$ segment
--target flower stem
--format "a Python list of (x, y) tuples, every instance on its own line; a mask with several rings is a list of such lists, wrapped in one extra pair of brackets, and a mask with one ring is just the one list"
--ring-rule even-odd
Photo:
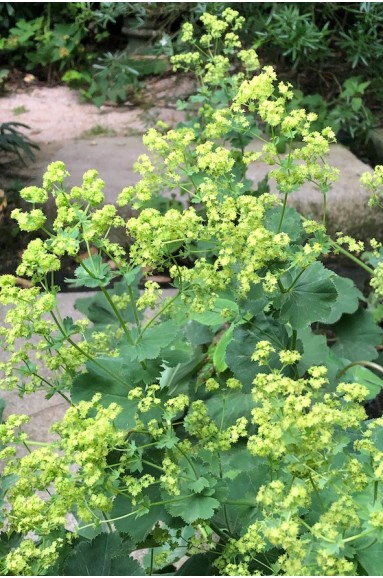
[(367, 361), (356, 361), (349, 364), (336, 374), (337, 379), (341, 377), (347, 370), (354, 366), (358, 366), (358, 365), (366, 367), (370, 367), (370, 368), (380, 372), (381, 373), (383, 373), (383, 367), (373, 362)]
[(370, 274), (373, 275), (374, 271), (374, 270), (359, 259), (353, 255), (334, 241), (332, 241), (332, 244), (335, 249), (340, 253), (344, 255), (365, 270)]
[(280, 233), (283, 222), (284, 217), (286, 208), (288, 193), (285, 193), (281, 214), (277, 230), (277, 234)]
[(90, 355), (73, 341), (66, 333), (61, 326), (52, 310), (51, 315), (55, 322), (60, 332), (63, 336), (68, 342), (70, 344), (86, 358), (109, 375), (115, 380), (126, 386), (127, 384), (113, 372), (108, 369), (97, 361), (94, 357)]
[(130, 345), (134, 345), (134, 342), (126, 325), (120, 313), (114, 303), (105, 287), (101, 287), (101, 290), (103, 294), (112, 308), (121, 326)]

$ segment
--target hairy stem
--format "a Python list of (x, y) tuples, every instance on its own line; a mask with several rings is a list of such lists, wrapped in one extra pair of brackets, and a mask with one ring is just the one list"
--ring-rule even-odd
[(371, 275), (373, 275), (374, 271), (374, 270), (349, 252), (340, 245), (334, 241), (332, 241), (332, 244), (335, 249), (340, 253), (346, 256), (347, 257), (359, 266), (365, 270)]
[(284, 217), (285, 213), (288, 195), (288, 193), (285, 193), (283, 203), (281, 214), (277, 230), (277, 234), (280, 233), (283, 222)]

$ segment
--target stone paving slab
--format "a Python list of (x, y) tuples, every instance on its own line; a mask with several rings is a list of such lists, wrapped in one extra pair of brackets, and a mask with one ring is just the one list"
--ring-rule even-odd
[[(133, 166), (139, 155), (143, 154), (148, 152), (142, 141), (142, 136), (133, 136), (131, 137), (102, 137), (92, 140), (77, 140), (66, 144), (54, 153), (51, 162), (59, 160), (64, 162), (70, 175), (65, 182), (68, 188), (81, 185), (84, 172), (89, 169), (95, 169), (99, 172), (100, 178), (105, 181), (105, 202), (114, 204), (118, 195), (124, 187), (137, 183), (141, 176), (133, 171)], [(45, 166), (36, 176), (35, 181), (41, 182)]]

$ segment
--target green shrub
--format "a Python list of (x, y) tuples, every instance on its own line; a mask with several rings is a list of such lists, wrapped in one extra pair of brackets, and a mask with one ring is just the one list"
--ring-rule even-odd
[[(139, 157), (136, 167), (142, 178), (136, 186), (123, 189), (117, 203), (131, 203), (141, 212), (126, 223), (128, 235), (135, 239), (129, 254), (107, 238), (110, 228), (124, 224), (113, 205), (103, 206), (103, 182), (93, 170), (85, 172), (82, 185), (65, 190), (66, 167), (59, 161), (49, 165), (41, 187), (26, 187), (21, 195), (31, 206), (31, 212), (13, 211), (22, 231), (43, 230), (48, 237), (31, 241), (16, 272), (33, 280), (31, 289), (19, 289), (12, 275), (0, 277), (1, 302), (9, 307), (0, 336), (9, 360), (3, 363), (3, 386), (26, 395), (37, 390), (63, 397), (69, 404), (63, 420), (52, 426), (58, 440), (47, 444), (32, 440), (21, 430), (27, 416), (10, 416), (0, 428), (1, 456), (6, 462), (2, 483), (4, 501), (0, 567), (3, 574), (110, 575), (174, 574), (173, 562), (182, 564), (175, 575), (381, 575), (383, 449), (380, 419), (369, 421), (362, 403), (377, 396), (383, 382), (373, 371), (383, 333), (370, 311), (359, 306), (362, 295), (352, 282), (323, 267), (321, 255), (342, 252), (369, 272), (377, 298), (383, 295), (379, 242), (371, 240), (374, 263), (367, 264), (352, 253), (363, 250), (362, 244), (348, 237), (330, 238), (326, 233), (326, 197), (338, 172), (325, 161), (330, 143), (335, 141), (332, 129), (312, 130), (315, 114), (286, 108), (293, 95), (288, 83), (278, 82), (272, 67), (259, 68), (256, 52), (242, 49), (237, 34), (244, 22), (230, 7), (219, 17), (207, 13), (201, 18), (206, 29), (198, 41), (190, 24), (183, 26), (182, 39), (192, 44), (190, 52), (173, 57), (176, 68), (195, 69), (202, 86), (190, 101), (182, 104), (197, 116), (171, 131), (161, 123), (143, 138), (151, 154)], [(54, 274), (66, 254), (76, 257), (79, 265), (70, 284), (100, 291), (76, 303), (83, 319), (60, 318)], [(314, 182), (324, 194), (323, 223), (307, 220), (286, 205), (287, 198), (306, 181)], [(245, 174), (250, 162), (265, 162), (282, 198), (252, 187)], [(151, 206), (163, 191), (182, 190), (188, 206), (162, 213)], [(144, 291), (139, 291), (140, 278), (149, 270), (168, 270), (176, 292), (165, 300), (157, 283), (144, 278)], [(362, 178), (378, 203), (383, 189), (383, 167)], [(40, 206), (50, 193), (55, 198), (58, 214), (50, 230)], [(245, 144), (256, 137), (264, 144), (259, 154), (245, 151)], [(131, 558), (132, 551), (150, 549), (141, 564)], [(232, 62), (242, 62), (242, 72), (228, 75)], [(286, 156), (277, 152), (281, 138), (289, 142)], [(271, 127), (269, 141), (259, 131), (260, 122)], [(18, 459), (16, 445), (24, 445), (31, 453)], [(86, 246), (89, 258), (79, 257)]]

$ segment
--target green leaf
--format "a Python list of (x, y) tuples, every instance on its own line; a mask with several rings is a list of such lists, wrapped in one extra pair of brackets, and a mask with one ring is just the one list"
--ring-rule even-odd
[(254, 403), (252, 394), (243, 393), (242, 391), (228, 393), (227, 395), (216, 395), (206, 400), (205, 403), (208, 409), (209, 415), (214, 421), (218, 427), (226, 429), (227, 428), (235, 423), (237, 419), (243, 416), (250, 418), (251, 411), (254, 407)]
[(260, 371), (258, 366), (251, 361), (251, 356), (254, 351), (257, 341), (249, 331), (238, 326), (234, 331), (233, 335), (233, 339), (226, 349), (226, 362), (228, 366), (232, 371), (235, 377), (241, 381), (246, 386), (251, 386), (256, 374)]
[(315, 365), (327, 365), (326, 361), (329, 355), (330, 349), (327, 345), (327, 341), (325, 335), (318, 335), (313, 333), (310, 327), (306, 327), (298, 330), (297, 335), (303, 346), (303, 353), (298, 365), (298, 369), (301, 375), (307, 371), (311, 367)]
[(188, 483), (188, 486), (192, 492), (198, 493), (202, 492), (204, 489), (209, 487), (210, 485), (209, 481), (204, 477), (200, 477), (196, 480)]
[(249, 292), (246, 297), (246, 299), (240, 302), (240, 312), (244, 315), (249, 312), (254, 315), (261, 313), (268, 302), (268, 297), (266, 296), (261, 283), (254, 285), (253, 283)]
[(363, 299), (363, 295), (355, 285), (351, 279), (346, 278), (336, 275), (334, 275), (331, 280), (334, 284), (338, 294), (336, 300), (332, 305), (330, 313), (318, 320), (327, 324), (333, 324), (338, 321), (344, 313), (351, 314), (357, 310), (359, 305), (359, 299)]
[(194, 356), (194, 352), (193, 348), (191, 344), (187, 342), (180, 340), (172, 344), (164, 350), (162, 350), (160, 355), (162, 363), (170, 368), (176, 367), (180, 364), (184, 364), (189, 362)]
[(215, 576), (217, 571), (213, 564), (216, 558), (217, 558), (217, 554), (208, 552), (205, 554), (197, 554), (192, 556), (179, 568), (175, 574), (177, 576)]
[(121, 557), (112, 558), (111, 562), (110, 571), (110, 576), (144, 576), (147, 574), (137, 561), (129, 556), (125, 556)]
[[(227, 504), (225, 508), (231, 531), (243, 534), (245, 528), (256, 520), (259, 514), (255, 499), (260, 487), (270, 480), (270, 466), (265, 460), (251, 456), (246, 446), (241, 444), (226, 452), (221, 452), (221, 464), (222, 470), (228, 489), (227, 501), (239, 502), (236, 504)], [(215, 520), (223, 526), (226, 526), (225, 513), (220, 511), (215, 517)]]
[(100, 402), (105, 408), (112, 403), (116, 403), (122, 407), (123, 411), (119, 414), (115, 420), (116, 426), (125, 429), (131, 428), (135, 426), (135, 421), (134, 416), (137, 410), (138, 400), (128, 400), (127, 395), (132, 386), (129, 377), (129, 372), (125, 370), (124, 360), (117, 358), (99, 357), (96, 361), (106, 369), (104, 371), (93, 362), (86, 363), (87, 372), (80, 375), (75, 379), (71, 392), (71, 398), (74, 403), (84, 400), (89, 402), (96, 393), (101, 393), (102, 397)]
[(170, 345), (176, 339), (179, 328), (177, 326), (171, 319), (148, 328), (140, 338), (139, 336), (135, 345), (126, 344), (120, 347), (120, 353), (129, 360), (132, 361), (136, 360), (143, 361), (149, 359), (154, 359), (158, 357), (160, 353), (160, 351)]
[(227, 365), (225, 360), (225, 356), (227, 347), (232, 340), (234, 328), (233, 322), (230, 326), (221, 337), (217, 345), (214, 350), (213, 359), (213, 364), (217, 372), (220, 373), (226, 370), (228, 366)]
[(76, 268), (75, 273), (76, 279), (65, 279), (65, 282), (72, 285), (72, 287), (86, 287), (90, 288), (103, 287), (107, 286), (113, 278), (119, 274), (118, 272), (112, 271), (110, 267), (107, 263), (103, 263), (100, 255), (97, 253), (94, 255), (86, 259), (82, 262), (83, 264)]
[(6, 401), (2, 398), (0, 398), (0, 424), (3, 421), (2, 418), (4, 410), (6, 405)]
[(186, 326), (186, 335), (189, 340), (192, 344), (199, 345), (206, 344), (211, 342), (214, 336), (214, 334), (209, 327), (200, 323), (196, 321), (190, 320)]
[(126, 555), (123, 559), (112, 560), (122, 543), (122, 539), (118, 533), (102, 533), (90, 542), (83, 540), (74, 548), (73, 555), (68, 558), (64, 567), (65, 575), (82, 576), (145, 575), (144, 571), (135, 560)]
[(281, 232), (287, 233), (291, 241), (295, 241), (299, 239), (303, 232), (302, 221), (301, 215), (292, 207), (285, 207), (285, 212), (283, 218), (282, 227), (280, 231), (278, 231), (282, 207), (278, 207), (267, 210), (265, 224), (266, 228), (274, 232), (274, 233)]
[(369, 392), (367, 399), (372, 399), (376, 397), (380, 392), (383, 388), (383, 380), (366, 367), (360, 366), (353, 366), (345, 372), (345, 373), (342, 377), (342, 381), (348, 381), (358, 383), (364, 385), (368, 388)]
[(292, 289), (278, 296), (274, 301), (274, 305), (280, 309), (280, 319), (290, 323), (293, 328), (297, 329), (302, 328), (329, 315), (332, 307), (337, 297), (337, 291), (332, 280), (333, 274), (331, 271), (325, 269), (321, 263), (317, 262), (307, 268), (301, 275), (299, 271), (289, 272), (282, 277), (282, 283), (286, 289), (298, 278)]
[(221, 315), (221, 310), (227, 310), (231, 311), (233, 320), (238, 314), (239, 310), (237, 303), (229, 299), (219, 298), (214, 302), (214, 311), (207, 311), (203, 313), (199, 313), (193, 312), (190, 313), (190, 319), (198, 322), (204, 325), (212, 327), (222, 326), (222, 325), (229, 320)]
[(332, 329), (336, 337), (336, 342), (332, 349), (338, 356), (353, 361), (361, 361), (359, 360), (369, 361), (377, 358), (378, 354), (375, 347), (381, 344), (382, 331), (374, 321), (372, 313), (364, 310), (360, 310), (352, 315), (345, 314), (339, 322), (333, 325)]
[(179, 516), (187, 523), (192, 523), (199, 519), (206, 520), (212, 518), (215, 510), (220, 506), (220, 502), (216, 499), (209, 496), (205, 496), (200, 494), (195, 494), (183, 497), (181, 495), (179, 501), (178, 499), (165, 505), (167, 511), (173, 516)]
[(383, 544), (374, 542), (372, 538), (371, 540), (372, 543), (370, 547), (364, 549), (358, 552), (356, 557), (358, 561), (362, 566), (366, 576), (382, 576), (383, 572)]
[[(128, 533), (135, 543), (142, 542), (148, 536), (155, 526), (160, 520), (165, 524), (169, 524), (171, 519), (164, 506), (160, 505), (150, 506), (148, 510), (145, 514), (138, 517), (134, 515), (114, 521), (114, 525), (118, 531)], [(139, 506), (132, 506), (131, 501), (126, 497), (120, 494), (115, 499), (113, 503), (113, 507), (110, 513), (110, 518), (115, 518), (123, 516), (137, 510)], [(145, 494), (151, 501), (156, 503), (161, 501), (161, 497), (157, 487), (152, 487), (145, 489)]]
[(156, 444), (156, 447), (161, 449), (165, 448), (170, 449), (176, 445), (180, 440), (179, 439), (172, 430), (167, 430), (166, 433), (161, 436), (158, 440)]
[[(97, 292), (94, 296), (86, 298), (78, 298), (75, 303), (75, 308), (82, 313), (95, 325), (117, 325), (119, 322), (111, 306), (102, 292)], [(125, 280), (115, 283), (112, 289), (108, 289), (108, 292), (111, 297), (115, 295), (119, 296), (124, 295), (128, 292), (128, 287), (131, 286), (134, 298), (138, 298), (139, 294), (137, 284), (138, 278), (133, 286), (133, 282), (127, 283)], [(126, 322), (133, 323), (135, 320), (132, 304), (130, 302), (125, 309), (119, 310), (122, 319)], [(142, 318), (142, 313), (139, 312), (139, 317)]]
[[(234, 376), (242, 382), (245, 386), (250, 387), (256, 374), (264, 370), (264, 368), (256, 363), (251, 361), (251, 356), (255, 349), (257, 343), (262, 340), (269, 340), (277, 350), (284, 349), (287, 347), (289, 340), (287, 332), (283, 325), (276, 321), (261, 314), (254, 318), (249, 324), (235, 328), (232, 340), (227, 347), (226, 352), (226, 362), (228, 366), (233, 372)], [(277, 352), (270, 357), (272, 366), (279, 362)]]
[(189, 361), (185, 363), (180, 363), (173, 367), (167, 367), (162, 371), (159, 383), (162, 389), (166, 387), (169, 389), (169, 395), (172, 395), (177, 388), (177, 391), (190, 381), (190, 378), (194, 375), (204, 359), (204, 355), (202, 353), (196, 352), (193, 358)]

